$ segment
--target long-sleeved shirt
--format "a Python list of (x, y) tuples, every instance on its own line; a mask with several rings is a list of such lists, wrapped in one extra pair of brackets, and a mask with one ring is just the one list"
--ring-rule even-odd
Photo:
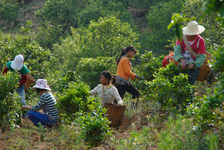
[(192, 49), (198, 54), (197, 58), (196, 58), (191, 54), (187, 48), (187, 47), (183, 40), (182, 39), (181, 44), (177, 39), (176, 45), (174, 49), (174, 59), (177, 61), (179, 61), (179, 59), (184, 58), (187, 64), (191, 64), (193, 63), (195, 64), (197, 68), (201, 67), (205, 60), (206, 59), (205, 54), (205, 43), (203, 38), (199, 35), (197, 35), (195, 39), (192, 41), (188, 41)]
[(127, 80), (129, 80), (130, 77), (133, 81), (134, 80), (136, 76), (137, 75), (132, 72), (132, 68), (130, 60), (125, 56), (123, 56), (120, 61), (118, 65), (117, 72), (117, 76), (121, 77)]
[[(19, 83), (19, 87), (20, 86), (24, 85), (27, 79), (27, 74), (29, 73), (29, 69), (25, 66), (27, 65), (23, 65), (22, 69), (18, 71), (21, 75), (21, 76)], [(5, 68), (4, 69), (2, 73), (4, 74), (2, 75), (7, 74), (8, 71), (10, 71), (14, 72), (14, 70), (11, 66), (12, 61), (11, 63), (11, 61), (7, 63)]]
[(51, 120), (56, 120), (54, 121), (58, 120), (58, 110), (56, 106), (56, 100), (54, 96), (51, 92), (47, 92), (45, 93), (40, 96), (40, 99), (37, 104), (38, 105), (32, 106), (31, 110), (33, 111), (37, 111), (41, 109), (42, 108), (47, 115), (53, 119)]
[(123, 101), (118, 92), (117, 88), (112, 85), (106, 86), (102, 86), (104, 85), (100, 84), (97, 86), (92, 90), (90, 92), (91, 95), (98, 95), (98, 97), (100, 97), (102, 101), (101, 100), (101, 104), (105, 104), (107, 103), (114, 104), (114, 102), (115, 98), (118, 104), (123, 104)]

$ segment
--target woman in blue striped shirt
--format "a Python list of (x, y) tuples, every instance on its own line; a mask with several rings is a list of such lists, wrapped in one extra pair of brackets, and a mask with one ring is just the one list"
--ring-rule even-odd
[[(39, 79), (36, 81), (36, 85), (32, 88), (35, 88), (37, 92), (40, 96), (40, 99), (36, 106), (23, 106), (22, 109), (27, 110), (29, 110), (27, 114), (27, 115), (34, 124), (38, 126), (39, 124), (40, 123), (45, 126), (51, 127), (52, 125), (57, 123), (58, 119), (58, 110), (56, 106), (56, 100), (53, 94), (50, 92), (51, 90), (47, 84), (47, 81), (44, 79)], [(44, 113), (36, 112), (41, 109), (42, 109)]]

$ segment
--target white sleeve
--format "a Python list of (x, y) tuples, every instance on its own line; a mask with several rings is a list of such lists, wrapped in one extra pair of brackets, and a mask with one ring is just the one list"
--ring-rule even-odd
[(117, 103), (123, 105), (123, 101), (118, 92), (117, 88), (115, 86), (113, 92), (115, 98), (117, 101)]
[(98, 86), (96, 86), (92, 91), (91, 89), (90, 94), (91, 96), (96, 95), (98, 94), (98, 90), (100, 86), (99, 84)]

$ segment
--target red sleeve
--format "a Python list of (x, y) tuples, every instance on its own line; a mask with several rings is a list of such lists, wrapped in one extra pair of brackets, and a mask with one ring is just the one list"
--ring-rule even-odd
[(21, 76), (21, 80), (19, 82), (19, 86), (20, 86), (24, 85), (27, 79), (27, 74)]
[(3, 71), (3, 76), (5, 73), (6, 75), (9, 70), (6, 66)]
[(199, 50), (198, 48), (199, 54), (205, 54), (205, 43), (203, 38), (201, 38), (199, 42)]
[(177, 39), (176, 44), (176, 45), (180, 45), (179, 40), (180, 39)]

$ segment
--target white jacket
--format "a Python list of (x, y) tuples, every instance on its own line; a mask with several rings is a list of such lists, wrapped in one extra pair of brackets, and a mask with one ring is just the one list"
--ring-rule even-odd
[(98, 95), (98, 98), (99, 96), (102, 100), (101, 104), (102, 103), (103, 104), (107, 103), (114, 104), (114, 99), (116, 99), (117, 103), (122, 105), (123, 103), (123, 101), (118, 92), (117, 88), (112, 85), (106, 86), (102, 86), (104, 85), (100, 84), (97, 86), (92, 90), (90, 92), (91, 95)]

